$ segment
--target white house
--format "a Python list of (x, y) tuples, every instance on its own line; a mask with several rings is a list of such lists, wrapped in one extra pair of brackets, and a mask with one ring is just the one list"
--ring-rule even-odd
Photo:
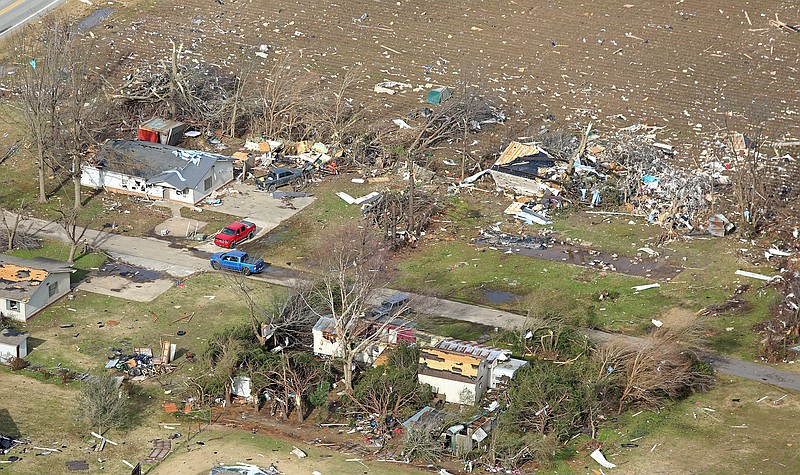
[(317, 322), (312, 329), (313, 343), (313, 353), (318, 356), (337, 357), (341, 356), (339, 349), (339, 341), (336, 330), (335, 321), (332, 317), (321, 317)]
[(233, 163), (230, 157), (201, 151), (183, 149), (178, 147), (144, 141), (118, 140), (110, 140), (103, 144), (92, 158), (82, 165), (81, 184), (93, 188), (103, 188), (109, 191), (192, 205), (204, 199), (214, 191), (233, 180)]
[(489, 382), (489, 388), (494, 389), (502, 385), (507, 385), (519, 369), (529, 365), (528, 361), (511, 358), (511, 351), (506, 349), (501, 349), (479, 344), (475, 342), (459, 340), (450, 338), (438, 342), (435, 347), (468, 354), (485, 358), (490, 375)]
[(488, 385), (490, 375), (485, 358), (458, 352), (436, 348), (422, 348), (420, 354), (418, 377), (420, 383), (429, 384), (433, 392), (443, 396), (447, 402), (459, 404), (475, 404), (481, 399)]
[(45, 258), (23, 259), (5, 255), (0, 255), (0, 314), (4, 317), (17, 321), (25, 322), (33, 315), (61, 297), (70, 291), (70, 274), (74, 271), (67, 263)]
[(0, 332), (0, 363), (6, 363), (9, 358), (23, 358), (27, 356), (27, 342), (28, 334), (9, 329), (3, 329)]
[(420, 383), (429, 384), (435, 393), (442, 395), (447, 402), (474, 404), (481, 400), (486, 390), (506, 384), (514, 375), (518, 369), (527, 365), (527, 361), (510, 358), (511, 351), (455, 339), (446, 339), (439, 342), (432, 348), (422, 348), (420, 357), (418, 373)]

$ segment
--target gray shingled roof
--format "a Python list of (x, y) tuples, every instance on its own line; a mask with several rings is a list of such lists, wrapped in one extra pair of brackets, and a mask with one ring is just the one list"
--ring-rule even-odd
[(183, 149), (178, 147), (150, 142), (131, 140), (110, 140), (102, 145), (92, 160), (93, 164), (99, 168), (145, 179), (152, 184), (165, 183), (177, 189), (196, 188), (217, 160), (230, 160), (230, 157), (201, 151)]

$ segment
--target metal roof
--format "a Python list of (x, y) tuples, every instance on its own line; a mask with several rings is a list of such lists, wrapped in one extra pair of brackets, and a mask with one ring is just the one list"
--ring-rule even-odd
[(446, 339), (439, 342), (436, 346), (436, 348), (474, 356), (485, 359), (490, 363), (499, 358), (502, 361), (506, 360), (511, 353), (511, 351), (483, 345), (477, 343), (454, 339)]
[(183, 149), (178, 147), (156, 143), (134, 140), (110, 140), (102, 145), (91, 161), (92, 166), (120, 173), (145, 179), (152, 184), (165, 183), (176, 189), (182, 190), (196, 187), (218, 160), (229, 161), (230, 157), (201, 151)]
[(182, 122), (177, 121), (168, 119), (161, 118), (155, 117), (157, 118), (152, 118), (145, 122), (140, 124), (139, 128), (152, 131), (159, 132), (167, 133), (171, 130), (177, 128), (185, 127), (187, 125)]
[(314, 326), (313, 329), (315, 331), (319, 331), (323, 333), (336, 334), (336, 320), (331, 317), (321, 317)]

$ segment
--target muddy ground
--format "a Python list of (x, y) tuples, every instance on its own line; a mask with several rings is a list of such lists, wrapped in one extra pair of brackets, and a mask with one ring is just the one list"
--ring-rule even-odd
[[(108, 55), (108, 73), (120, 77), (140, 67), (144, 61), (159, 61), (168, 57), (170, 36), (183, 43), (190, 61), (205, 61), (231, 71), (244, 69), (246, 63), (256, 61), (255, 75), (263, 77), (273, 59), (288, 54), (327, 83), (335, 82), (347, 68), (361, 67), (365, 75), (355, 96), (377, 118), (388, 121), (416, 109), (425, 92), (406, 91), (392, 96), (372, 92), (373, 84), (387, 80), (406, 82), (414, 86), (429, 84), (453, 85), (462, 80), (481, 85), (486, 95), (496, 98), (513, 120), (507, 126), (521, 133), (525, 128), (520, 120), (551, 115), (562, 124), (593, 118), (612, 127), (648, 122), (667, 127), (677, 136), (672, 143), (693, 142), (693, 135), (705, 136), (724, 125), (728, 110), (735, 127), (743, 129), (747, 120), (766, 116), (768, 133), (775, 138), (797, 138), (800, 134), (798, 82), (800, 34), (781, 30), (768, 22), (776, 16), (789, 24), (800, 23), (800, 6), (796, 2), (686, 1), (541, 2), (490, 0), (481, 2), (357, 1), (344, 2), (233, 0), (223, 2), (163, 0), (133, 3), (131, 8), (120, 8), (91, 31), (98, 54)], [(270, 48), (266, 59), (254, 55), (262, 44)]]

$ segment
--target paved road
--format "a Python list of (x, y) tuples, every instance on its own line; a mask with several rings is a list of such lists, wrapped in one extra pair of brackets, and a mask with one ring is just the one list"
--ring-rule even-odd
[[(92, 246), (103, 250), (115, 258), (134, 265), (164, 272), (176, 277), (183, 277), (209, 269), (207, 258), (182, 248), (171, 247), (168, 242), (153, 238), (124, 236), (101, 231), (87, 230), (86, 238)], [(495, 309), (483, 307), (417, 294), (411, 294), (414, 308), (423, 309), (427, 313), (499, 328), (522, 328), (525, 324), (526, 316)], [(773, 367), (707, 353), (705, 359), (719, 372), (792, 390), (800, 390), (800, 375), (783, 371)], [(68, 240), (64, 231), (57, 224), (29, 217), (20, 224), (20, 232), (50, 239)], [(278, 285), (292, 287), (302, 280), (302, 274), (281, 268), (270, 268), (267, 273), (254, 278)], [(600, 344), (615, 338), (625, 338), (634, 341), (642, 341), (638, 338), (593, 330), (587, 330), (588, 337)], [(380, 289), (373, 298), (376, 302), (397, 291), (390, 289)]]
[(26, 23), (63, 3), (66, 0), (0, 0), (0, 39)]

